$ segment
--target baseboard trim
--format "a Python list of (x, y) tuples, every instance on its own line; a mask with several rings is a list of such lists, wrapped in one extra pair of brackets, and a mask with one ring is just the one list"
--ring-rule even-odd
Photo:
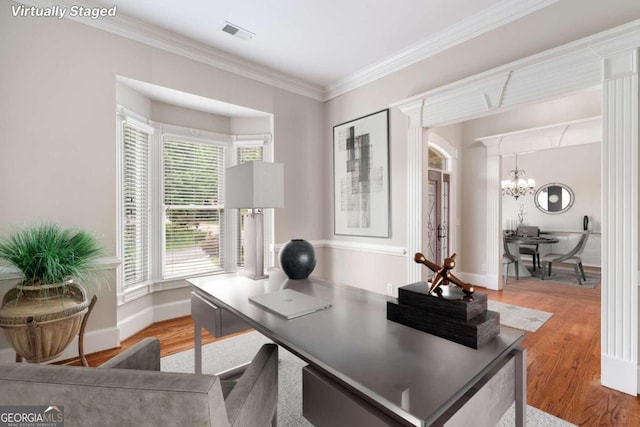
[[(157, 322), (190, 315), (190, 299), (182, 300), (154, 306), (146, 308), (118, 323), (118, 327), (109, 328), (93, 331), (88, 331), (84, 337), (84, 348), (85, 354), (89, 354), (105, 350), (119, 347), (121, 341), (130, 337), (145, 328)], [(53, 360), (52, 362), (71, 359), (78, 357), (78, 338), (76, 337), (62, 353), (59, 357)], [(15, 353), (11, 347), (0, 350), (0, 363), (7, 363), (15, 361)]]
[(190, 315), (190, 299), (182, 300), (148, 307), (118, 322), (118, 328), (120, 332), (120, 339), (125, 340), (143, 329), (157, 322)]
[(130, 337), (136, 333), (149, 326), (153, 323), (153, 307), (148, 307), (118, 322), (118, 328), (120, 332), (120, 339), (124, 340)]
[[(99, 330), (86, 332), (84, 336), (84, 349), (85, 355), (101, 351), (119, 347), (120, 345), (120, 331), (116, 328), (107, 328)], [(62, 353), (60, 356), (48, 363), (64, 360), (73, 359), (78, 357), (78, 337), (76, 337)], [(0, 362), (5, 363), (15, 362), (15, 353), (11, 347), (0, 350)]]
[(460, 272), (454, 274), (458, 277), (465, 282), (470, 284), (484, 287), (488, 289), (495, 290), (499, 290), (499, 276), (480, 275), (473, 273)]
[(158, 322), (173, 319), (178, 317), (182, 317), (190, 315), (191, 311), (190, 299), (186, 299), (182, 300), (153, 306), (153, 312), (154, 322)]
[(601, 356), (601, 384), (606, 387), (626, 393), (634, 396), (638, 395), (639, 369), (638, 364), (631, 361), (623, 360), (603, 354)]

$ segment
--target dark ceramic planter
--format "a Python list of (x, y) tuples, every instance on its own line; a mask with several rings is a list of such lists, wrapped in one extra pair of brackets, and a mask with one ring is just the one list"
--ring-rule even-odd
[(311, 274), (316, 265), (316, 256), (313, 246), (305, 240), (301, 239), (293, 239), (283, 245), (279, 253), (280, 266), (288, 278), (296, 280), (305, 279)]

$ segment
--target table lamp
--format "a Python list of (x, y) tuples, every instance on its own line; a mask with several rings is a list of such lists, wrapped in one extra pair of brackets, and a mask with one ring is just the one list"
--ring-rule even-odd
[(231, 167), (226, 169), (225, 184), (225, 208), (251, 209), (250, 213), (246, 214), (244, 218), (244, 261), (246, 273), (253, 279), (259, 279), (268, 277), (264, 273), (264, 250), (263, 217), (262, 212), (256, 212), (256, 209), (275, 208), (284, 208), (284, 164), (258, 161), (254, 161)]

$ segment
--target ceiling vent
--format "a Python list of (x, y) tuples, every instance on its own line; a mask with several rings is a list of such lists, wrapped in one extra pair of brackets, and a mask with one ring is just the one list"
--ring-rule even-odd
[(248, 40), (254, 38), (255, 34), (238, 26), (227, 21), (225, 21), (225, 25), (221, 29), (222, 31), (239, 38), (243, 40)]

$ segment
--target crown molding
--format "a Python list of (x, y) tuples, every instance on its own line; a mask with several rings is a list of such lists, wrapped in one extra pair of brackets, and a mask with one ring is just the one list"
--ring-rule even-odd
[(422, 111), (424, 100), (421, 98), (417, 98), (410, 102), (403, 102), (400, 104), (391, 104), (390, 107), (395, 108), (396, 107), (400, 109), (402, 113), (406, 115), (409, 119), (408, 124), (409, 128), (422, 128), (421, 116), (422, 118)]
[(419, 62), (476, 37), (557, 2), (559, 0), (507, 0), (497, 4), (463, 20), (443, 31), (437, 33), (428, 38), (381, 61), (346, 77), (327, 87), (325, 95), (328, 100), (367, 84)]
[[(325, 101), (323, 88), (319, 86), (258, 65), (226, 53), (194, 40), (163, 29), (118, 12), (115, 17), (105, 17), (98, 19), (65, 16), (64, 18), (77, 22), (159, 49), (233, 73), (265, 84), (320, 101)], [(20, 0), (20, 3), (30, 6), (43, 7), (57, 6), (67, 8), (75, 5), (87, 7), (105, 7), (86, 0)]]
[[(372, 66), (359, 71), (325, 88), (253, 63), (223, 52), (204, 44), (120, 13), (115, 16), (98, 19), (65, 16), (65, 18), (145, 44), (247, 78), (319, 101), (326, 101), (414, 64), (471, 39), (557, 2), (559, 0), (506, 0), (471, 16), (441, 32)], [(462, 117), (480, 116), (484, 113), (506, 107), (518, 97), (518, 102), (540, 100), (540, 88), (530, 85), (530, 93), (520, 93), (513, 89), (520, 84), (510, 84), (514, 80), (536, 78), (550, 89), (553, 84), (571, 76), (576, 90), (594, 82), (599, 82), (600, 64), (596, 68), (594, 59), (613, 50), (618, 51), (633, 45), (640, 36), (639, 20), (574, 42), (475, 76), (468, 81), (462, 80), (455, 83), (460, 101), (469, 97), (462, 94), (461, 84), (483, 85), (484, 90), (472, 89), (479, 94), (473, 103), (455, 102), (449, 107)], [(447, 85), (437, 89), (414, 97), (431, 98), (423, 107), (423, 115), (430, 117), (423, 125), (456, 121), (456, 117), (448, 118), (431, 116), (433, 109), (445, 113), (445, 108), (432, 105), (446, 97), (450, 102), (454, 96)], [(42, 7), (81, 5), (87, 7), (102, 7), (88, 0), (20, 0), (24, 5)], [(565, 72), (559, 77), (556, 70), (562, 56), (566, 56)], [(555, 69), (554, 74), (545, 74), (544, 79), (536, 73)], [(552, 68), (544, 65), (545, 59), (554, 63)]]
[[(319, 101), (326, 101), (414, 64), (434, 55), (552, 4), (559, 0), (505, 0), (450, 27), (409, 48), (399, 52), (384, 60), (357, 72), (327, 87), (322, 87), (268, 68), (223, 52), (205, 44), (144, 22), (119, 12), (116, 16), (97, 19), (64, 16), (66, 18), (105, 31), (196, 61), (266, 84)], [(87, 0), (19, 0), (27, 6), (46, 7), (58, 6), (67, 8), (74, 5), (89, 7), (104, 7)]]

